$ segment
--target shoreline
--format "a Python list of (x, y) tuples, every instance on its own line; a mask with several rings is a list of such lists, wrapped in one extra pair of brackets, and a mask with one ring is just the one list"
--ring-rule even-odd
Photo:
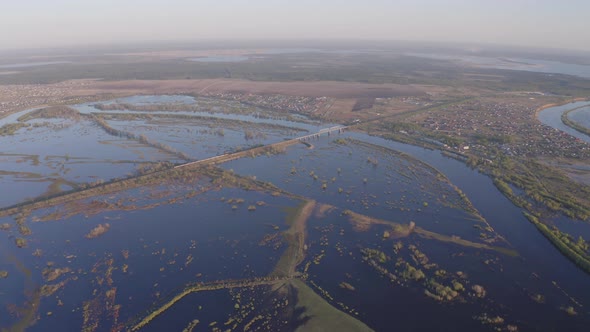
[(561, 103), (553, 103), (545, 104), (536, 109), (535, 114), (535, 118), (538, 120), (539, 113), (544, 110), (553, 107), (563, 106), (572, 103), (586, 101), (590, 102), (590, 97), (578, 97), (571, 100)]
[(587, 106), (581, 106), (570, 110), (568, 110), (561, 114), (561, 119), (562, 123), (570, 128), (575, 130), (580, 133), (586, 135), (590, 137), (590, 128), (583, 125), (569, 118), (569, 114), (574, 111), (584, 108), (589, 107)]

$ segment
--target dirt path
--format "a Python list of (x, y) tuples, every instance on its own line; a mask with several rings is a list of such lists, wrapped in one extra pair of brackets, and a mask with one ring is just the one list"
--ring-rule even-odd
[(295, 272), (295, 268), (302, 262), (305, 256), (305, 252), (304, 247), (305, 247), (306, 229), (307, 222), (313, 211), (316, 205), (316, 201), (312, 200), (308, 200), (305, 204), (301, 209), (298, 214), (289, 230), (297, 237), (297, 241), (296, 245), (297, 247), (296, 256), (292, 262), (289, 267), (289, 277), (293, 277)]
[(290, 224), (290, 228), (283, 232), (282, 234), (287, 244), (287, 247), (277, 263), (273, 271), (270, 276), (281, 278), (291, 278), (295, 277), (296, 273), (295, 269), (303, 260), (305, 256), (305, 248), (306, 228), (307, 222), (316, 207), (316, 202), (313, 200), (305, 200), (303, 204), (298, 209)]

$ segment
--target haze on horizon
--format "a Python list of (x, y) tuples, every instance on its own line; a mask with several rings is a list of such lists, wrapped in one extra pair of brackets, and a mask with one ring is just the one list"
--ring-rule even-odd
[(399, 1), (377, 0), (364, 1), (334, 0), (315, 1), (259, 0), (254, 1), (238, 0), (213, 1), (169, 0), (88, 0), (35, 0), (19, 1), (3, 0), (0, 16), (0, 49), (28, 48), (155, 41), (190, 41), (208, 39), (354, 39), (484, 43), (553, 48), (564, 48), (590, 51), (590, 27), (586, 16), (590, 11), (590, 2), (586, 0), (557, 1), (553, 0), (444, 0), (403, 0)]

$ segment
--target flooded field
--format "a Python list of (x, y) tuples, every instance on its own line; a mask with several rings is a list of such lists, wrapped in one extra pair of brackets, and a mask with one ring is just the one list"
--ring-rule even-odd
[(110, 135), (88, 121), (84, 120), (75, 121), (71, 120), (51, 120), (47, 121), (30, 120), (26, 123), (31, 126), (20, 129), (13, 135), (0, 137), (3, 147), (0, 157), (0, 172), (3, 194), (0, 198), (0, 206), (12, 205), (43, 194), (48, 195), (75, 188), (84, 183), (103, 181), (133, 173), (139, 165), (174, 159), (172, 155), (138, 142)]
[[(0, 157), (0, 183), (2, 190), (0, 221), (0, 327), (15, 330), (151, 331), (174, 330), (195, 331), (292, 330), (371, 331), (425, 329), (522, 331), (535, 330), (583, 330), (590, 322), (588, 275), (559, 253), (510, 201), (498, 191), (489, 178), (438, 152), (343, 130), (313, 135), (330, 126), (279, 111), (265, 110), (229, 101), (178, 96), (137, 96), (107, 102), (77, 105), (67, 108), (25, 112), (0, 123), (6, 134), (0, 140), (5, 147)], [(588, 237), (588, 224), (558, 218), (559, 227)], [(210, 160), (222, 154), (228, 158)]]

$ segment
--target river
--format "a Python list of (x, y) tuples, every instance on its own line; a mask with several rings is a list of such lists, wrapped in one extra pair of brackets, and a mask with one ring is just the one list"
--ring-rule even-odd
[(590, 136), (582, 133), (564, 124), (561, 119), (562, 114), (568, 111), (579, 107), (583, 107), (587, 105), (590, 105), (590, 101), (581, 101), (577, 102), (574, 102), (563, 105), (552, 107), (547, 108), (543, 110), (538, 113), (538, 119), (544, 124), (566, 133), (570, 135), (586, 142), (590, 144)]

